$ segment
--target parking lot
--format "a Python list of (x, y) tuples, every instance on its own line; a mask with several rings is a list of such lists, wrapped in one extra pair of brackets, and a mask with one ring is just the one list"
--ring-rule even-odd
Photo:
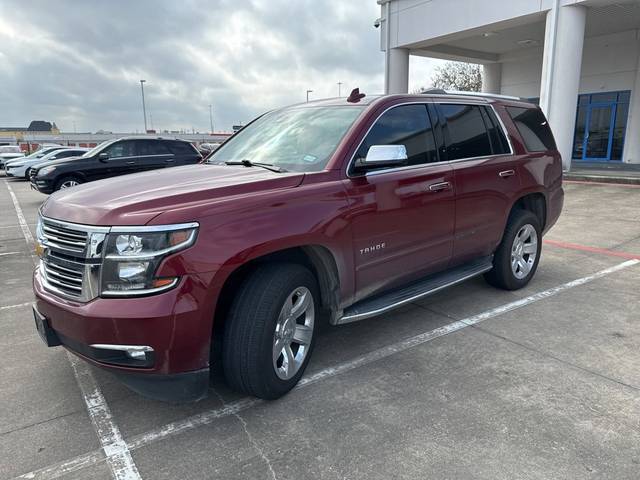
[(172, 405), (148, 400), (129, 391), (104, 372), (91, 368), (60, 348), (46, 349), (37, 335), (31, 314), (32, 239), (38, 206), (46, 198), (23, 182), (0, 177), (0, 313), (2, 372), (0, 379), (0, 478), (71, 479), (145, 478), (356, 479), (420, 478), (487, 479), (638, 478), (640, 470), (640, 315), (638, 298), (640, 282), (640, 187), (579, 183), (567, 184), (564, 216), (546, 238), (538, 273), (528, 287), (515, 293), (492, 289), (480, 277), (378, 318), (344, 326), (323, 328), (305, 378), (297, 388), (279, 401), (267, 402), (236, 395), (217, 377), (207, 399), (196, 404)]

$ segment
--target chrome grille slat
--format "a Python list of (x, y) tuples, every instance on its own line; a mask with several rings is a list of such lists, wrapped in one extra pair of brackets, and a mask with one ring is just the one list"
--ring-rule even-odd
[(43, 242), (46, 246), (64, 253), (69, 253), (75, 255), (80, 254), (83, 258), (87, 246), (88, 234), (86, 231), (73, 229), (66, 226), (62, 226), (51, 220), (43, 218), (42, 230), (43, 238)]
[[(60, 287), (64, 290), (65, 289), (70, 289), (77, 292), (76, 296), (79, 296), (82, 291), (82, 288), (80, 287), (69, 285), (54, 279), (50, 277), (47, 277), (47, 282), (51, 283)], [(66, 292), (64, 293), (71, 294), (69, 293), (71, 292)], [(71, 293), (72, 296), (74, 294), (72, 293)]]
[(50, 268), (51, 267), (45, 265), (47, 277), (52, 275), (65, 282), (77, 286), (82, 287), (82, 277), (71, 277), (64, 274), (60, 273), (54, 269)]
[(45, 232), (49, 232), (57, 236), (62, 236), (67, 237), (74, 240), (84, 242), (86, 241), (86, 234), (79, 234), (75, 233), (65, 230), (59, 229), (55, 229), (48, 225), (44, 225), (43, 228)]

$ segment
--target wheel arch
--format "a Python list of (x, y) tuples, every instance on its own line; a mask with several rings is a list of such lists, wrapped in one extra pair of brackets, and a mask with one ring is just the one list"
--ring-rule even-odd
[(330, 249), (322, 245), (313, 244), (296, 246), (273, 251), (252, 258), (237, 266), (231, 270), (223, 281), (218, 294), (213, 316), (211, 351), (212, 365), (217, 363), (214, 359), (220, 356), (225, 319), (234, 297), (233, 293), (244, 280), (259, 266), (270, 263), (295, 263), (307, 267), (316, 277), (320, 291), (320, 300), (323, 309), (331, 315), (337, 315), (340, 302), (340, 276), (335, 256)]
[(540, 223), (541, 231), (545, 230), (547, 219), (547, 202), (545, 194), (541, 192), (530, 192), (519, 197), (513, 204), (506, 222), (514, 211), (520, 209), (532, 212), (538, 219)]

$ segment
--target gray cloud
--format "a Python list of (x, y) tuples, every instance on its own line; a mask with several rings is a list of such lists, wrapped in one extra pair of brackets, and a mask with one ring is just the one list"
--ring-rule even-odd
[(383, 56), (378, 49), (378, 31), (371, 26), (380, 11), (374, 0), (333, 0), (171, 1), (46, 1), (2, 0), (0, 11), (0, 125), (26, 125), (32, 119), (55, 120), (62, 129), (71, 130), (75, 120), (78, 130), (93, 131), (101, 128), (120, 132), (142, 130), (142, 120), (139, 79), (146, 78), (145, 91), (155, 127), (172, 129), (193, 127), (201, 131), (209, 130), (208, 104), (213, 103), (216, 127), (227, 130), (235, 123), (246, 122), (264, 110), (304, 100), (306, 88), (314, 89), (313, 98), (336, 96), (338, 80), (343, 82), (343, 93), (356, 86), (369, 93), (381, 92), (383, 79)]

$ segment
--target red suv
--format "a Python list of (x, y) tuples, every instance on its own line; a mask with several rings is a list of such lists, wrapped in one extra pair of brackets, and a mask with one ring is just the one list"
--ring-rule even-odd
[(172, 401), (195, 400), (206, 396), (211, 365), (220, 363), (230, 386), (249, 394), (273, 400), (289, 391), (301, 377), (310, 358), (320, 320), (338, 325), (375, 316), (481, 273), (491, 285), (508, 290), (521, 288), (532, 279), (540, 259), (542, 235), (558, 220), (563, 202), (561, 159), (541, 109), (518, 98), (437, 93), (424, 95), (401, 95), (325, 100), (276, 110), (259, 117), (219, 148), (206, 163), (138, 174), (78, 186), (53, 194), (41, 207), (36, 236), (41, 263), (34, 273), (35, 317), (38, 330), (48, 346), (61, 345), (91, 363), (116, 373), (131, 389), (150, 397)]

